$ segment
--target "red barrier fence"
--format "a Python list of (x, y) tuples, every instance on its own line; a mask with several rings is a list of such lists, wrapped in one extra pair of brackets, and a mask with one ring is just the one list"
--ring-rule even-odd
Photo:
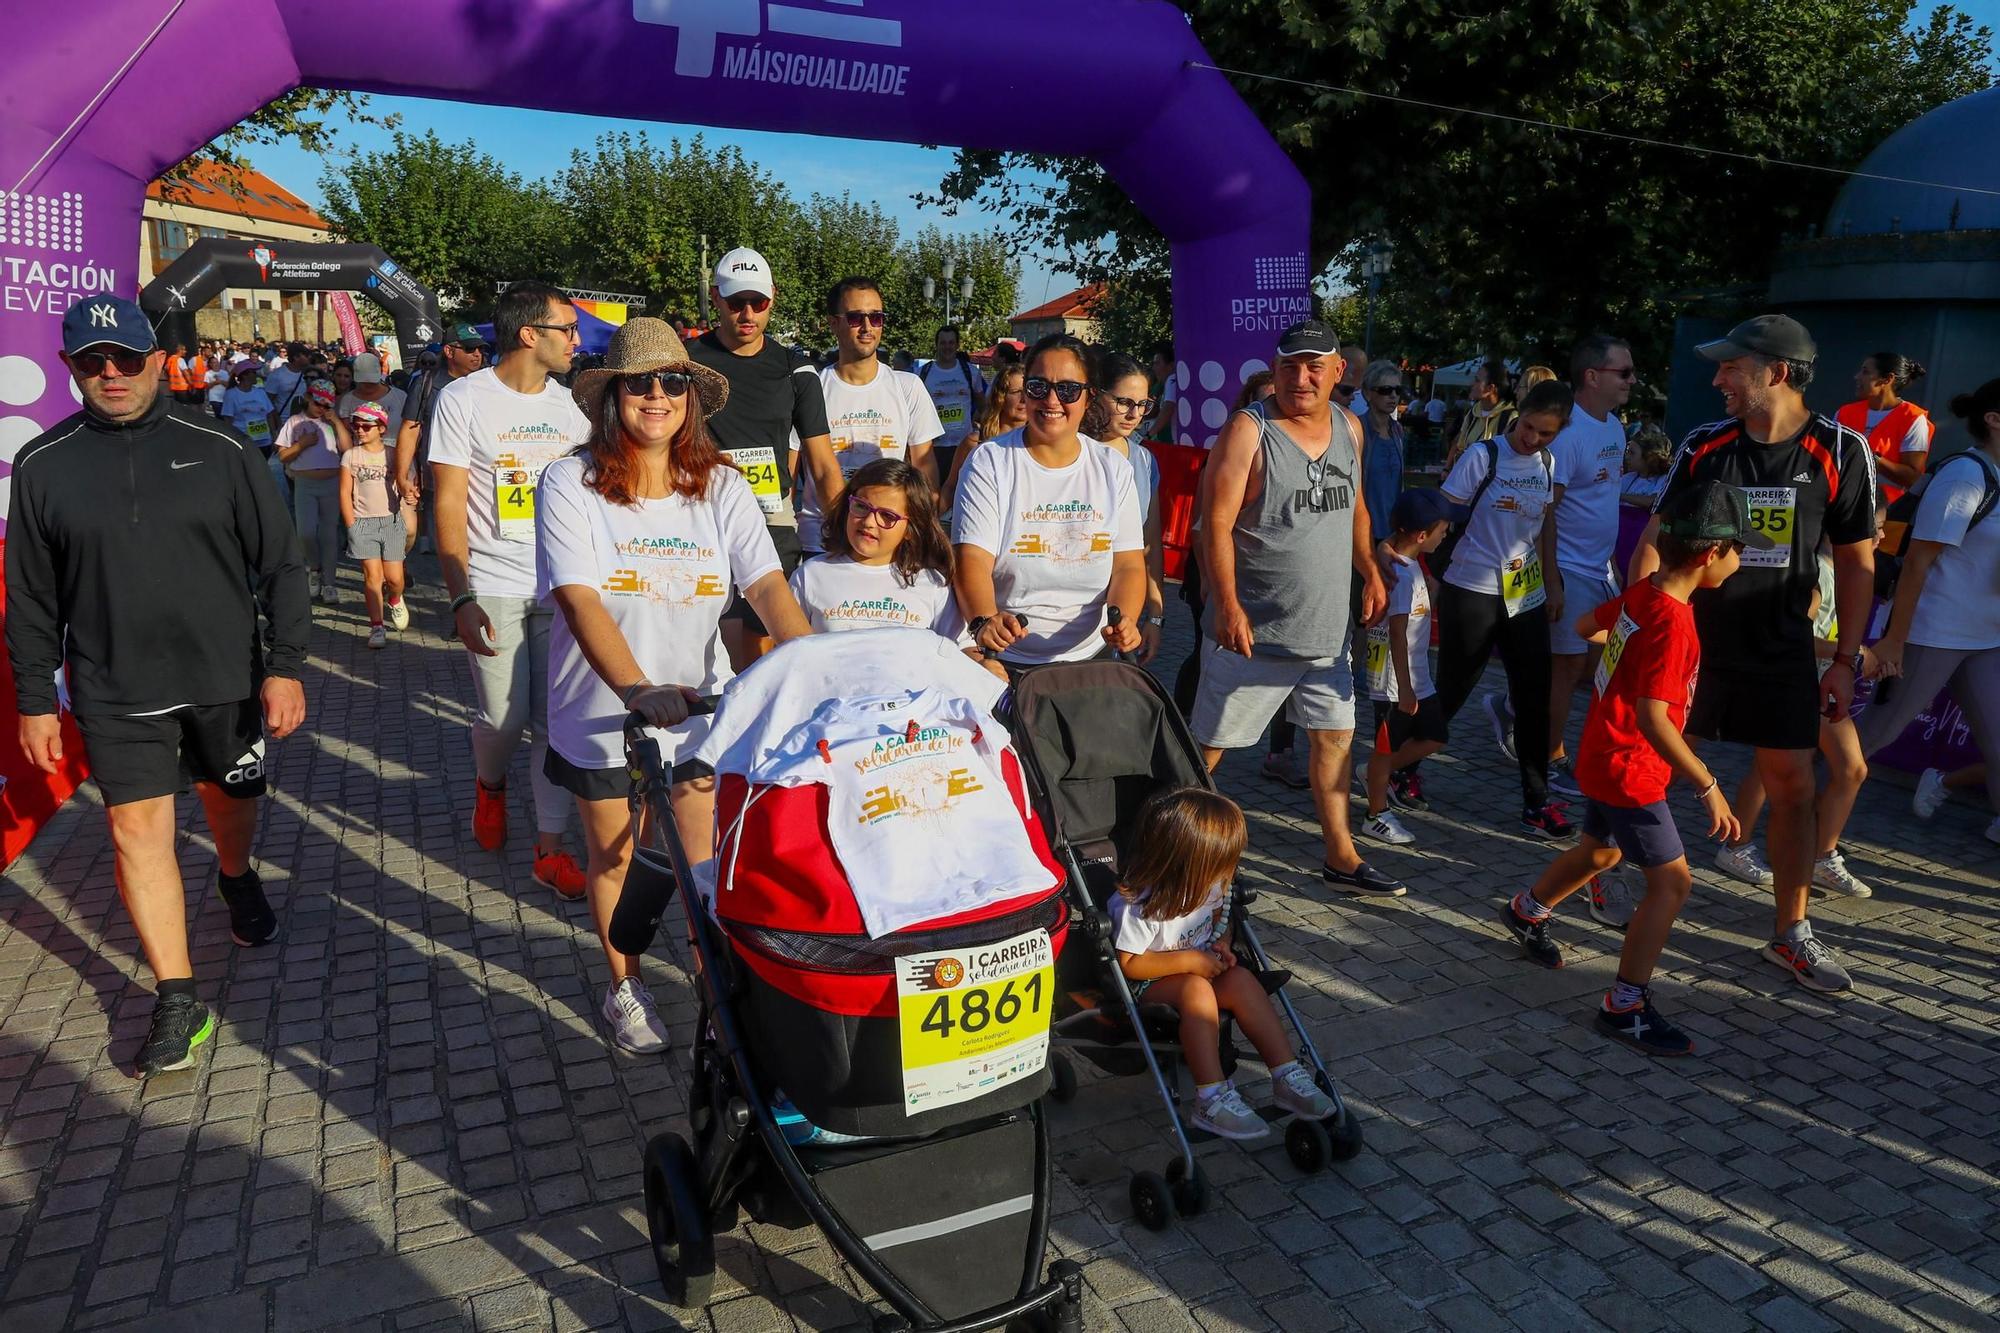
[[(66, 713), (63, 720), (64, 765), (58, 775), (50, 776), (31, 765), (18, 744), (19, 718), (16, 708), (11, 664), (0, 651), (0, 866), (10, 865), (86, 776), (83, 746), (72, 719)], [(0, 634), (5, 634), (5, 581), (0, 579)]]

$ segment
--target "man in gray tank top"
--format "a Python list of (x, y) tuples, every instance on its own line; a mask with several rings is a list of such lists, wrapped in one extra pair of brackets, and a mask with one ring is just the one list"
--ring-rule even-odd
[(1344, 368), (1333, 331), (1316, 319), (1286, 329), (1278, 344), (1273, 397), (1231, 417), (1217, 439), (1209, 465), (1200, 541), (1208, 600), (1202, 630), (1202, 671), (1191, 727), (1211, 771), (1225, 750), (1253, 745), (1289, 697), (1292, 718), (1306, 728), (1310, 739), (1309, 781), (1325, 844), (1323, 878), (1346, 893), (1397, 897), (1406, 891), (1399, 882), (1363, 861), (1349, 835), (1348, 800), (1355, 707), (1351, 655), (1353, 573), (1361, 577), (1363, 623), (1372, 625), (1386, 611), (1387, 597), (1373, 554), (1373, 536), (1359, 492), (1364, 434), (1350, 413), (1329, 400)]

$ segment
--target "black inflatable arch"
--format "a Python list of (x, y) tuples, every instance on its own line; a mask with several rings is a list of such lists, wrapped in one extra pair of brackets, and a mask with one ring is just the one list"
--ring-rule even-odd
[(197, 345), (194, 314), (224, 289), (237, 288), (357, 292), (373, 300), (393, 317), (403, 365), (412, 366), (425, 345), (441, 338), (442, 320), (437, 296), (375, 246), (363, 244), (262, 242), (237, 238), (205, 238), (193, 244), (139, 293), (138, 303), (152, 321), (162, 346)]

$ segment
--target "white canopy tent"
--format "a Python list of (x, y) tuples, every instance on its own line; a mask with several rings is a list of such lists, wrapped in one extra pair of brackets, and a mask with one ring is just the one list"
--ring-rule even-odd
[[(1481, 365), (1489, 358), (1476, 356), (1460, 362), (1437, 368), (1433, 373), (1433, 388), (1461, 388), (1470, 385)], [(1511, 377), (1518, 376), (1522, 363), (1516, 358), (1504, 362)]]

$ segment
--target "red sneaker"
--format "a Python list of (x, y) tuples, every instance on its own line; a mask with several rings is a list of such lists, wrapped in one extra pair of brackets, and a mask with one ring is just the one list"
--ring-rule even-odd
[(586, 874), (568, 851), (559, 848), (551, 851), (536, 850), (533, 863), (533, 877), (537, 883), (553, 890), (558, 896), (567, 900), (575, 900), (586, 896)]
[(486, 850), (496, 851), (505, 845), (507, 834), (506, 787), (490, 788), (475, 778), (476, 798), (473, 819), (473, 831), (477, 843)]

